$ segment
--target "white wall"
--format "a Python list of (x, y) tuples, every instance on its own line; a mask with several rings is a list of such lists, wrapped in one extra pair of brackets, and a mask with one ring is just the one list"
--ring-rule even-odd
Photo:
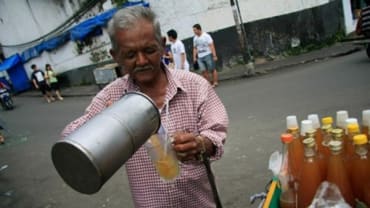
[[(215, 31), (235, 25), (235, 24), (229, 0), (188, 0), (184, 1), (172, 0), (149, 0), (151, 6), (157, 14), (159, 14), (163, 32), (165, 32), (171, 28), (173, 28), (178, 31), (180, 39), (187, 38), (193, 36), (192, 27), (195, 23), (200, 23), (204, 31)], [(326, 4), (331, 0), (249, 0), (239, 0), (239, 4), (243, 21), (244, 23), (271, 17), (290, 13), (318, 6)]]
[[(74, 0), (40, 1), (28, 0), (30, 8), (26, 0), (18, 0), (12, 1), (4, 0), (0, 0), (0, 42), (4, 45), (12, 45), (27, 42), (33, 40), (54, 29), (58, 26), (79, 9), (78, 5), (84, 0)], [(193, 36), (192, 27), (195, 23), (200, 23), (204, 31), (215, 31), (235, 25), (229, 0), (188, 0), (184, 1), (174, 0), (148, 0), (152, 8), (158, 14), (162, 27), (163, 36), (171, 28), (177, 30), (180, 39), (188, 38)], [(244, 23), (294, 12), (322, 5), (327, 3), (331, 0), (239, 0), (239, 3)], [(35, 62), (40, 68), (44, 67), (45, 63), (50, 63), (55, 69), (59, 73), (93, 63), (89, 59), (89, 54), (77, 55), (74, 42), (69, 43), (51, 52), (45, 52), (39, 57), (31, 60), (24, 65), (30, 73), (29, 66)], [(25, 47), (3, 47), (5, 56), (9, 56), (17, 52), (20, 53), (33, 45), (28, 45)], [(104, 31), (104, 35), (97, 38), (103, 49), (108, 50), (110, 46), (108, 37)], [(107, 0), (102, 7), (106, 10), (111, 8), (111, 1)], [(97, 13), (96, 9), (90, 13)], [(15, 16), (14, 11), (17, 11)]]

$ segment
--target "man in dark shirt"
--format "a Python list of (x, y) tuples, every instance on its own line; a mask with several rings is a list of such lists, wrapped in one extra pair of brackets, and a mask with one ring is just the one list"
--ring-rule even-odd
[(32, 81), (33, 84), (35, 88), (40, 90), (42, 93), (47, 102), (50, 103), (50, 102), (55, 100), (56, 99), (52, 96), (50, 87), (49, 86), (46, 81), (44, 72), (38, 69), (36, 65), (32, 63), (31, 67), (33, 71), (31, 75)]

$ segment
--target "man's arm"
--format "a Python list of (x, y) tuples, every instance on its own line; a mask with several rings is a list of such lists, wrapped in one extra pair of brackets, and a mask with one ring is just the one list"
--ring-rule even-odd
[(213, 42), (209, 44), (209, 47), (211, 51), (212, 55), (214, 61), (217, 61), (218, 58), (216, 52), (215, 46)]
[(197, 49), (194, 45), (193, 50), (193, 62), (196, 62), (197, 60)]
[(35, 78), (35, 77), (32, 76), (32, 82), (35, 88), (38, 89), (39, 87)]
[(176, 132), (174, 135), (173, 147), (177, 153), (178, 156), (181, 161), (196, 160), (200, 154), (205, 154), (213, 160), (220, 159), (224, 151), (223, 145), (224, 145), (226, 139), (228, 123), (228, 117), (224, 106), (212, 87), (206, 82), (205, 82), (199, 86), (199, 98), (201, 102), (197, 109), (198, 109), (197, 113), (198, 117), (197, 126), (198, 132)]
[(185, 53), (181, 53), (181, 64), (180, 68), (183, 69), (185, 69), (185, 65), (186, 55)]

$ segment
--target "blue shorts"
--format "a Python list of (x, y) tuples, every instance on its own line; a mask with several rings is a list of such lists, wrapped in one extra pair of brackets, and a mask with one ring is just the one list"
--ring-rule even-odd
[(214, 62), (212, 54), (210, 54), (203, 57), (199, 58), (198, 57), (197, 63), (198, 61), (199, 68), (202, 73), (204, 71), (207, 70), (210, 72), (216, 69), (215, 66), (215, 60)]

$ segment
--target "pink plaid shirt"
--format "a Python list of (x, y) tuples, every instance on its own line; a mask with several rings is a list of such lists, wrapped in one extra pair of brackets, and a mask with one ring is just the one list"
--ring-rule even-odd
[[(180, 70), (166, 70), (168, 81), (166, 100), (169, 104), (168, 109), (168, 114), (163, 110), (161, 114), (162, 125), (167, 129), (170, 135), (179, 130), (185, 130), (198, 133), (210, 139), (216, 147), (216, 153), (210, 160), (218, 160), (222, 155), (227, 132), (228, 120), (226, 110), (214, 90), (206, 80), (197, 74)], [(205, 166), (200, 162), (196, 161), (181, 163), (180, 166), (181, 170), (180, 175), (174, 181), (168, 182), (161, 181), (149, 157), (145, 148), (141, 147), (125, 164), (128, 176), (135, 207), (140, 208), (176, 208), (203, 207), (201, 208), (215, 207), (213, 196), (206, 172)], [(111, 103), (120, 99), (125, 92), (134, 91), (141, 91), (127, 75), (117, 79), (106, 87), (94, 97), (90, 105), (88, 106), (84, 115), (71, 123), (63, 130), (62, 135), (66, 136), (102, 110)]]

